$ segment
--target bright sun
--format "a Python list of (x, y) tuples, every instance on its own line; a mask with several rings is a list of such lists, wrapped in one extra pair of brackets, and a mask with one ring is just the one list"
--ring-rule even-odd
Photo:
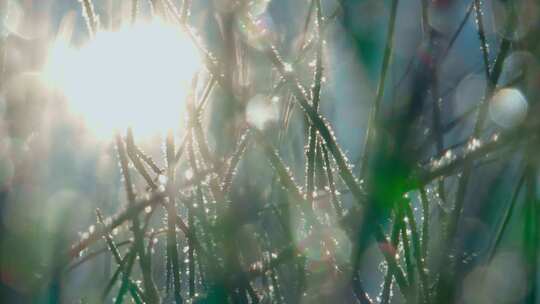
[(149, 136), (171, 128), (178, 128), (180, 124), (184, 102), (192, 79), (199, 69), (201, 62), (199, 54), (187, 35), (176, 27), (156, 21), (148, 23), (139, 23), (114, 32), (99, 31), (93, 39), (80, 48), (75, 48), (60, 39), (51, 47), (44, 72), (47, 81), (62, 92), (68, 99), (73, 111), (80, 114), (88, 125), (97, 135), (109, 137), (114, 129), (122, 129), (131, 126), (138, 135)]

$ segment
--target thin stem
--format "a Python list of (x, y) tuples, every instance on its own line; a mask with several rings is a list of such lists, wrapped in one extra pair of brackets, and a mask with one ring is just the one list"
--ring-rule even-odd
[(374, 139), (374, 134), (379, 113), (379, 109), (383, 98), (385, 88), (387, 71), (389, 66), (393, 47), (393, 39), (397, 12), (398, 0), (392, 0), (389, 20), (388, 25), (388, 29), (380, 75), (374, 103), (368, 119), (368, 125), (365, 137), (364, 151), (361, 166), (361, 176), (364, 177), (367, 171), (367, 167), (369, 162), (369, 158)]
[(514, 208), (517, 202), (519, 195), (524, 184), (526, 177), (525, 171), (524, 172), (518, 182), (512, 196), (508, 207), (502, 217), (502, 221), (497, 230), (491, 246), (488, 252), (489, 256), (487, 260), (488, 262), (492, 260), (496, 252), (497, 248), (499, 248), (500, 243), (505, 232), (509, 222), (512, 217), (514, 212)]
[[(322, 74), (323, 70), (322, 63), (322, 40), (320, 27), (322, 22), (322, 16), (320, 0), (312, 0), (312, 3), (316, 3), (316, 7), (317, 17), (316, 21), (318, 40), (316, 54), (316, 64), (314, 78), (311, 95), (312, 97), (312, 106), (318, 113), (319, 107)], [(317, 131), (310, 123), (308, 131), (308, 148), (306, 151), (307, 166), (306, 175), (306, 181), (307, 201), (311, 204), (313, 203), (315, 172), (316, 147), (318, 140)]]
[(82, 11), (84, 18), (85, 18), (87, 27), (90, 37), (94, 37), (96, 34), (98, 30), (99, 22), (97, 15), (95, 13), (94, 6), (92, 0), (80, 0), (82, 7)]
[[(159, 294), (158, 294), (152, 278), (151, 267), (147, 254), (145, 253), (143, 237), (144, 237), (144, 231), (141, 231), (139, 220), (136, 215), (132, 220), (132, 231), (134, 235), (134, 245), (140, 258), (139, 261), (143, 276), (143, 284), (145, 287), (145, 298), (153, 303), (159, 302)], [(120, 136), (117, 133), (116, 140), (124, 181), (124, 185), (127, 193), (128, 201), (128, 205), (131, 207), (135, 206), (135, 195), (131, 178), (129, 172), (127, 155), (124, 144)]]
[(320, 144), (324, 160), (324, 166), (326, 170), (326, 174), (328, 182), (328, 185), (330, 192), (333, 206), (336, 212), (338, 219), (342, 219), (344, 212), (339, 200), (337, 196), (337, 192), (333, 174), (332, 167), (326, 146), (321, 143)]
[(168, 271), (172, 271), (173, 277), (174, 295), (175, 303), (179, 304), (183, 302), (181, 294), (180, 270), (179, 265), (178, 248), (175, 230), (177, 225), (176, 220), (176, 199), (175, 194), (177, 190), (174, 186), (175, 172), (175, 146), (173, 133), (170, 129), (167, 136), (166, 147), (167, 169), (167, 191), (169, 200), (166, 204), (167, 210), (167, 224), (168, 226), (167, 241), (168, 260), (167, 265), (172, 266)]
[[(124, 273), (125, 276), (125, 271), (122, 272), (125, 260), (121, 256), (118, 249), (111, 236), (107, 233), (104, 237), (111, 252), (115, 260), (118, 265), (118, 272), (114, 274), (110, 282), (102, 296), (102, 300), (104, 301), (110, 289), (116, 280), (120, 272)], [(142, 292), (135, 283), (131, 280), (128, 281), (130, 289), (134, 289), (137, 291), (131, 294), (136, 302), (142, 302), (138, 295), (143, 293)], [(103, 217), (99, 209), (96, 209), (97, 219), (98, 217), (98, 222), (102, 225), (104, 225)]]
[(421, 247), (420, 234), (418, 233), (416, 221), (414, 216), (413, 211), (409, 202), (405, 202), (404, 207), (406, 216), (408, 220), (409, 226), (411, 230), (411, 236), (413, 248), (413, 253), (419, 275), (421, 285), (421, 289), (423, 298), (423, 302), (426, 303), (429, 301), (429, 290), (428, 279), (426, 271), (425, 260), (424, 260)]
[[(387, 304), (389, 303), (392, 285), (393, 278), (393, 274), (388, 267), (383, 282), (383, 286), (381, 294), (381, 304)], [(399, 214), (396, 213), (394, 219), (394, 223), (392, 227), (391, 236), (391, 244), (393, 249), (397, 251), (399, 240), (399, 234), (401, 230), (401, 220)]]
[(430, 214), (429, 203), (426, 192), (425, 187), (420, 187), (419, 192), (420, 190), (420, 198), (422, 206), (422, 218), (423, 216), (422, 225), (422, 246), (421, 250), (422, 258), (426, 263), (428, 255), (429, 237), (429, 222)]
[(249, 130), (246, 130), (244, 134), (240, 136), (239, 142), (236, 147), (235, 151), (230, 159), (227, 169), (222, 180), (222, 193), (228, 193), (230, 188), (232, 185), (232, 181), (233, 177), (241, 158), (245, 151), (248, 143), (250, 134), (249, 135)]
[(131, 3), (131, 23), (134, 24), (137, 20), (139, 9), (139, 1), (137, 0), (132, 0)]
[[(403, 218), (401, 219), (403, 222), (401, 226), (401, 237), (404, 254), (405, 266), (407, 276), (409, 285), (409, 289), (407, 291), (407, 295), (408, 293), (410, 298), (411, 294), (414, 303), (417, 296), (416, 295), (416, 277), (414, 269), (413, 260), (413, 256), (410, 244), (408, 229), (406, 224)], [(401, 216), (403, 217), (403, 214)]]
[(537, 192), (537, 178), (536, 169), (534, 164), (528, 164), (526, 170), (526, 187), (527, 187), (525, 207), (525, 216), (523, 229), (524, 254), (526, 259), (527, 273), (528, 280), (527, 284), (530, 289), (527, 292), (524, 303), (536, 303), (537, 297), (537, 282), (538, 260), (539, 240), (538, 217), (539, 219)]
[(138, 154), (136, 146), (134, 142), (133, 133), (130, 127), (127, 132), (126, 147), (127, 153), (138, 173), (144, 178), (146, 182), (150, 187), (151, 189), (155, 189), (158, 187), (150, 176), (140, 159)]

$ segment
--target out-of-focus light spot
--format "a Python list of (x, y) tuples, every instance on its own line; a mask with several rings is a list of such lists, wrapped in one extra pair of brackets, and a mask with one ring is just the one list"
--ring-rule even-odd
[(485, 267), (478, 267), (469, 274), (465, 279), (463, 283), (463, 303), (468, 304), (509, 303), (519, 303), (527, 291), (527, 282), (526, 278), (525, 265), (519, 254), (510, 252), (504, 252), (497, 255), (489, 265)]
[(246, 109), (246, 120), (250, 125), (255, 127), (260, 130), (264, 129), (270, 124), (274, 122), (278, 119), (279, 114), (279, 110), (277, 104), (272, 102), (265, 96), (260, 94), (253, 97), (248, 103)]
[(65, 41), (60, 39), (51, 48), (44, 72), (49, 83), (61, 91), (69, 100), (73, 110), (80, 114), (90, 127), (97, 135), (110, 137), (113, 130), (132, 126), (138, 136), (151, 136), (170, 128), (179, 127), (183, 104), (193, 76), (199, 70), (201, 63), (200, 57), (187, 35), (176, 28), (161, 22), (156, 21), (148, 23), (140, 23), (112, 32), (98, 32), (94, 38), (78, 50)]
[(184, 176), (187, 179), (185, 180), (189, 180), (193, 179), (194, 175), (194, 173), (192, 169), (191, 168), (186, 170)]
[(24, 139), (34, 132), (39, 131), (43, 116), (42, 114), (45, 108), (47, 97), (50, 92), (38, 73), (25, 72), (10, 78), (5, 84), (3, 93), (6, 101), (4, 123), (11, 136), (15, 136), (21, 139)]
[(19, 27), (24, 14), (23, 10), (18, 2), (12, 0), (8, 0), (6, 4), (6, 9), (2, 12), (0, 12), (0, 37), (4, 37), (11, 32), (18, 32)]
[(460, 20), (465, 13), (466, 7), (462, 5), (458, 1), (454, 1), (453, 3), (445, 5), (439, 5), (435, 3), (428, 6), (428, 20), (431, 27), (439, 32), (444, 33), (450, 33), (454, 31), (459, 24), (455, 20)]
[(465, 113), (468, 110), (474, 105), (479, 103), (483, 99), (485, 92), (487, 83), (485, 77), (477, 74), (471, 74), (461, 80), (458, 85), (455, 92), (455, 106), (456, 104), (455, 114), (458, 115)]
[[(497, 0), (492, 2), (493, 10), (493, 20), (496, 32), (507, 39), (513, 40), (517, 40), (521, 39), (530, 32), (531, 29), (537, 24), (539, 19), (538, 14), (538, 6), (537, 1), (531, 0), (523, 0), (508, 2), (505, 4), (506, 1)], [(510, 9), (515, 10), (513, 13), (518, 17), (512, 18)], [(509, 8), (511, 4), (513, 8)]]
[(15, 171), (14, 165), (10, 158), (8, 158), (4, 156), (0, 160), (0, 189), (4, 189), (9, 186), (12, 181)]
[(533, 74), (538, 65), (536, 58), (530, 53), (525, 51), (516, 51), (510, 54), (504, 61), (501, 74), (499, 78), (498, 84), (504, 86), (509, 86), (519, 81), (525, 80), (525, 82), (530, 81), (535, 78)]
[(239, 3), (239, 1), (231, 0), (214, 0), (213, 3), (216, 10), (222, 13), (229, 13), (234, 11), (238, 9)]
[(514, 88), (503, 88), (496, 92), (489, 104), (489, 111), (491, 119), (498, 125), (504, 128), (510, 128), (515, 126), (522, 122), (526, 115), (527, 114), (528, 106), (526, 99), (520, 91)]
[(248, 12), (252, 15), (259, 15), (264, 13), (267, 9), (268, 5), (270, 2), (270, 0), (253, 0), (248, 2), (247, 7)]

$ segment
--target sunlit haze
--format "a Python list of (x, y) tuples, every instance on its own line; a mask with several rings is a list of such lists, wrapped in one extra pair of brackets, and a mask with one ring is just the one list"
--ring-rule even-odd
[(188, 36), (176, 27), (155, 21), (150, 23), (140, 23), (112, 32), (104, 31), (98, 32), (94, 38), (79, 48), (74, 47), (64, 40), (58, 39), (50, 48), (44, 72), (47, 81), (68, 99), (72, 111), (80, 115), (90, 129), (98, 136), (108, 138), (115, 129), (124, 129), (130, 125), (139, 136), (150, 136), (170, 128), (176, 128), (181, 125), (183, 105), (191, 80), (200, 67), (200, 57)]

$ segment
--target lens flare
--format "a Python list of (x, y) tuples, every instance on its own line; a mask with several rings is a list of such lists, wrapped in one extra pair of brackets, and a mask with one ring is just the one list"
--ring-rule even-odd
[(64, 40), (58, 40), (50, 49), (44, 72), (46, 80), (66, 96), (73, 111), (81, 115), (87, 124), (97, 135), (110, 137), (113, 130), (131, 126), (139, 136), (151, 136), (167, 129), (180, 126), (184, 101), (192, 79), (199, 69), (201, 64), (200, 56), (188, 36), (179, 29), (157, 21), (147, 23), (140, 23), (112, 32), (102, 31), (97, 33), (93, 39), (80, 48), (75, 48)]

